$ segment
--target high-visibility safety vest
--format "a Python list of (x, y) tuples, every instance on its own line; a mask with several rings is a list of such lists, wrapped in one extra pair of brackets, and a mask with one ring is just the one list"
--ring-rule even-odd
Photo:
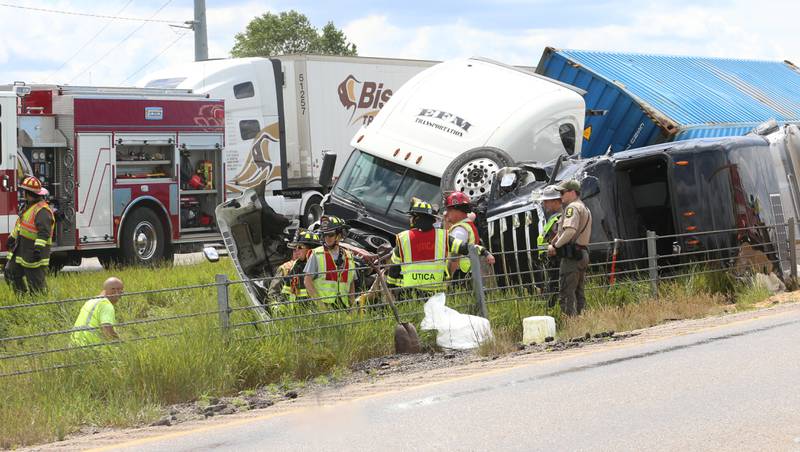
[[(27, 268), (36, 268), (49, 266), (49, 253), (45, 251), (47, 247), (51, 246), (54, 231), (55, 219), (52, 210), (46, 201), (41, 200), (27, 209), (18, 219), (10, 235), (15, 239), (19, 237), (33, 242), (33, 247), (27, 246), (16, 245), (19, 252), (15, 252), (15, 262), (21, 266)], [(45, 239), (37, 237), (40, 232), (35, 223), (37, 216), (41, 210), (46, 210), (49, 214), (51, 224), (49, 236)], [(33, 261), (32, 256), (28, 254), (32, 252), (34, 246), (42, 248), (42, 258), (37, 261)]]
[[(466, 230), (468, 234), (468, 244), (476, 245), (480, 244), (480, 240), (477, 228), (473, 222), (466, 219), (464, 219), (459, 222), (451, 226), (448, 231), (449, 236), (455, 229), (460, 227)], [(468, 257), (459, 259), (459, 269), (464, 273), (469, 273), (471, 266), (470, 261)], [(451, 254), (456, 254), (461, 245), (460, 241), (453, 241), (450, 245), (450, 250)]]
[(556, 224), (562, 213), (558, 212), (550, 216), (543, 229), (542, 234), (537, 237), (537, 247), (539, 250), (539, 256), (541, 257), (545, 255), (547, 251), (546, 249), (542, 249), (547, 243), (547, 238), (554, 224)]
[(432, 292), (444, 290), (444, 282), (447, 272), (447, 233), (442, 229), (433, 229), (426, 231), (415, 229), (404, 231), (398, 234), (396, 238), (400, 253), (399, 260), (394, 253), (391, 258), (394, 264), (401, 264), (401, 278), (398, 285), (407, 288), (416, 288), (420, 290)]
[(340, 247), (338, 252), (342, 253), (343, 263), (342, 267), (338, 268), (329, 251), (324, 247), (319, 247), (314, 249), (312, 258), (316, 259), (318, 271), (322, 272), (324, 268), (324, 274), (314, 275), (314, 285), (321, 302), (328, 304), (333, 304), (340, 300), (345, 306), (349, 306), (349, 299), (350, 287), (355, 278), (355, 263), (349, 251)]
[(80, 346), (94, 344), (104, 342), (98, 330), (101, 326), (100, 320), (98, 314), (101, 307), (106, 307), (108, 306), (100, 306), (106, 304), (113, 310), (113, 305), (106, 297), (91, 300), (82, 307), (73, 328), (75, 330), (71, 335), (73, 343)]
[(293, 260), (285, 263), (281, 266), (285, 277), (281, 292), (285, 297), (287, 301), (295, 301), (299, 299), (309, 298), (308, 293), (304, 285), (304, 278), (300, 275), (291, 273), (298, 261)]

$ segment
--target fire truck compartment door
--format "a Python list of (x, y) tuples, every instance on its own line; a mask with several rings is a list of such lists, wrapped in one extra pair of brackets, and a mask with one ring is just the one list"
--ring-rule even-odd
[(79, 134), (77, 139), (78, 161), (78, 183), (77, 218), (78, 238), (80, 243), (87, 243), (113, 241), (112, 184), (112, 170), (111, 165), (113, 148), (110, 134)]
[(223, 146), (223, 134), (211, 134), (205, 133), (203, 134), (181, 134), (178, 139), (178, 146), (182, 149), (196, 149), (200, 150), (217, 149), (221, 149)]
[(17, 213), (17, 200), (15, 168), (17, 145), (16, 140), (17, 130), (16, 107), (17, 97), (9, 94), (0, 96), (0, 234), (8, 234), (16, 221)]

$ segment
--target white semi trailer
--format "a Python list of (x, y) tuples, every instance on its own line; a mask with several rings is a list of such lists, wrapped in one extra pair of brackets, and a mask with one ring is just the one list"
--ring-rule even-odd
[(291, 218), (299, 218), (303, 225), (313, 222), (321, 211), (320, 204), (325, 188), (318, 183), (324, 152), (338, 156), (333, 175), (338, 174), (352, 148), (349, 143), (356, 131), (370, 123), (396, 90), (412, 77), (436, 63), (429, 61), (333, 56), (295, 55), (263, 58), (222, 59), (191, 63), (170, 68), (148, 75), (137, 84), (142, 87), (187, 89), (225, 100), (226, 116), (225, 131), (226, 145), (224, 153), (226, 188), (230, 196), (266, 183), (266, 197), (277, 212)]

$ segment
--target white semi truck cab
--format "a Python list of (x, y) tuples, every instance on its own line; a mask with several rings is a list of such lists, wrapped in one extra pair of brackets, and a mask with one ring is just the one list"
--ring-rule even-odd
[(324, 205), (325, 211), (358, 223), (353, 233), (388, 237), (408, 227), (405, 212), (413, 196), (441, 206), (443, 191), (463, 191), (475, 200), (487, 194), (497, 171), (518, 161), (548, 161), (563, 155), (579, 155), (585, 114), (585, 103), (580, 90), (522, 69), (479, 58), (454, 60), (436, 65), (417, 75), (396, 92), (371, 123), (361, 128), (350, 143), (354, 149)]

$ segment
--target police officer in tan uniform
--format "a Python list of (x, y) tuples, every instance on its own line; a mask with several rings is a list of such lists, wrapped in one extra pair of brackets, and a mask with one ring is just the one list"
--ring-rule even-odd
[(563, 206), (563, 213), (557, 224), (557, 234), (548, 248), (548, 256), (560, 256), (560, 300), (562, 312), (569, 316), (579, 315), (585, 306), (584, 284), (585, 276), (589, 263), (588, 247), (590, 239), (592, 224), (591, 212), (580, 199), (580, 183), (574, 179), (560, 183), (556, 188), (560, 193)]

